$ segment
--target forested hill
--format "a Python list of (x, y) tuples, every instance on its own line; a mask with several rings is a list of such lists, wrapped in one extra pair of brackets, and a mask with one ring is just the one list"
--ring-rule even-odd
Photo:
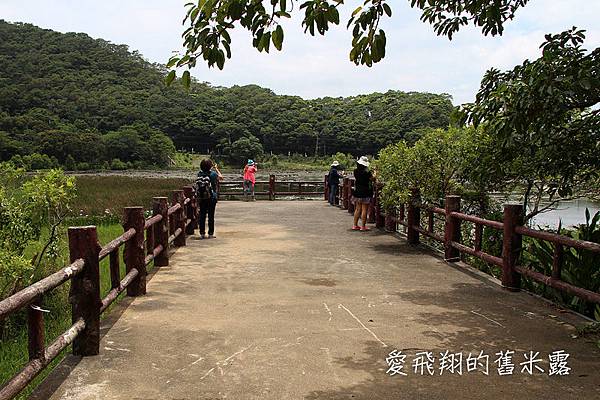
[[(228, 154), (240, 147), (251, 148), (256, 152), (324, 154), (342, 152), (374, 154), (385, 145), (403, 138), (416, 138), (420, 129), (427, 127), (447, 127), (453, 106), (448, 95), (391, 91), (345, 98), (328, 98), (305, 100), (299, 97), (275, 95), (272, 91), (253, 85), (229, 88), (213, 87), (205, 83), (194, 82), (189, 93), (177, 84), (167, 88), (163, 82), (164, 66), (147, 62), (139, 53), (129, 51), (127, 46), (114, 44), (79, 33), (64, 34), (26, 24), (12, 24), (0, 20), (0, 160), (10, 159), (16, 154), (23, 156), (34, 153), (46, 154), (64, 165), (95, 166), (124, 160), (138, 166), (151, 164), (164, 165), (174, 148)], [(162, 152), (154, 152), (151, 148), (160, 148)]]

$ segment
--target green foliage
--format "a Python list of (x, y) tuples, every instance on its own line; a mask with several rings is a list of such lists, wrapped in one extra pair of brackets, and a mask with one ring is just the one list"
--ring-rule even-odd
[(411, 189), (419, 189), (422, 200), (434, 204), (439, 204), (447, 194), (457, 193), (460, 189), (461, 172), (468, 171), (470, 167), (465, 164), (466, 160), (472, 160), (477, 150), (477, 134), (475, 129), (457, 128), (433, 129), (426, 131), (413, 147), (409, 147), (404, 141), (391, 145), (381, 151), (375, 164), (379, 180), (385, 184), (382, 194), (382, 199), (385, 205), (390, 206), (408, 200)]
[(135, 124), (133, 125), (123, 126), (119, 130), (107, 133), (102, 139), (107, 156), (112, 156), (118, 159), (133, 162), (139, 161), (144, 165), (167, 166), (175, 153), (175, 148), (173, 142), (166, 136), (158, 130), (150, 128), (147, 124)]
[[(11, 163), (1, 163), (0, 169), (0, 298), (4, 298), (20, 288), (28, 284), (37, 277), (39, 278), (41, 261), (45, 257), (56, 258), (57, 230), (69, 210), (69, 205), (75, 195), (74, 179), (66, 176), (59, 170), (52, 170), (38, 174), (27, 180), (23, 169), (15, 168)], [(32, 258), (26, 256), (27, 250), (39, 242), (45, 229), (49, 231), (49, 236), (44, 246), (36, 250)]]
[[(129, 167), (166, 166), (168, 159), (164, 156), (173, 150), (171, 145), (158, 131), (169, 137), (177, 149), (195, 153), (218, 155), (240, 138), (257, 138), (266, 153), (284, 154), (293, 153), (321, 156), (342, 152), (354, 155), (374, 154), (387, 145), (402, 139), (409, 133), (424, 128), (442, 128), (448, 126), (453, 106), (449, 95), (392, 91), (342, 98), (326, 98), (306, 100), (296, 96), (280, 96), (256, 85), (234, 86), (230, 88), (216, 87), (190, 79), (189, 92), (177, 83), (167, 87), (164, 83), (165, 67), (148, 63), (138, 53), (129, 51), (127, 47), (93, 39), (84, 34), (63, 34), (25, 24), (12, 24), (0, 21), (0, 70), (12, 79), (0, 80), (0, 159), (7, 160), (16, 155), (23, 156), (34, 153), (45, 154), (69, 170), (106, 167), (117, 157)], [(279, 34), (271, 34), (275, 47), (279, 40)], [(149, 155), (148, 147), (163, 150)], [(233, 8), (242, 5), (230, 3)]]
[(45, 154), (32, 153), (27, 155), (17, 155), (13, 156), (10, 160), (11, 164), (24, 169), (28, 171), (43, 170), (55, 168), (59, 167), (58, 161), (54, 158), (52, 158)]
[[(600, 254), (594, 252), (572, 248), (564, 248), (561, 275), (561, 280), (578, 287), (585, 288), (594, 292), (600, 292)], [(581, 313), (600, 320), (600, 306), (586, 302), (576, 296), (571, 295), (549, 288), (542, 284), (528, 280), (527, 284), (529, 289), (542, 294)], [(554, 247), (552, 243), (532, 238), (527, 245), (525, 258), (528, 266), (546, 275), (551, 276), (554, 252)], [(559, 227), (558, 232), (576, 239), (600, 243), (600, 211), (592, 217), (586, 208), (586, 223), (577, 226), (575, 230), (564, 230)]]
[[(171, 57), (166, 68), (194, 67), (199, 59), (205, 61), (209, 67), (216, 66), (223, 69), (226, 58), (231, 58), (231, 38), (228, 32), (237, 25), (249, 31), (253, 37), (252, 45), (260, 52), (269, 52), (271, 41), (277, 50), (281, 50), (284, 39), (284, 32), (281, 23), (281, 18), (291, 18), (291, 12), (304, 13), (301, 24), (305, 31), (313, 36), (317, 33), (323, 36), (329, 29), (330, 25), (338, 25), (340, 21), (340, 8), (343, 4), (343, 0), (306, 0), (299, 2), (280, 0), (273, 0), (266, 6), (261, 2), (247, 0), (237, 1), (233, 0), (215, 1), (200, 0), (186, 3), (187, 11), (183, 23), (186, 28), (182, 35), (185, 52)], [(476, 1), (454, 0), (410, 0), (411, 7), (422, 10), (421, 20), (432, 24), (437, 34), (451, 38), (461, 27), (470, 24), (480, 27), (484, 35), (502, 35), (504, 22), (514, 17), (516, 11), (527, 4), (528, 0), (486, 0)], [(378, 27), (382, 17), (392, 17), (392, 10), (387, 2), (380, 0), (367, 0), (353, 11), (347, 25), (348, 29), (353, 24), (350, 58), (354, 63), (370, 66), (385, 57), (386, 41), (385, 32)], [(189, 71), (184, 71), (182, 78), (183, 85), (189, 87), (190, 82)], [(171, 70), (166, 77), (167, 84), (174, 82), (176, 75), (175, 70)]]
[(82, 175), (77, 177), (77, 196), (72, 203), (72, 207), (75, 213), (81, 217), (100, 216), (121, 218), (124, 207), (135, 205), (143, 206), (147, 210), (151, 209), (153, 196), (171, 196), (171, 191), (193, 183), (190, 179), (170, 178), (138, 178), (112, 175), (105, 176)]
[(338, 152), (331, 156), (331, 163), (334, 161), (338, 161), (340, 165), (337, 170), (353, 170), (356, 165), (356, 158), (352, 154), (346, 153)]
[(222, 157), (227, 161), (234, 164), (235, 162), (243, 164), (248, 159), (258, 159), (263, 155), (264, 151), (260, 141), (254, 136), (250, 135), (249, 137), (241, 137), (230, 144), (226, 143), (220, 147)]
[(490, 149), (493, 155), (484, 165), (498, 169), (505, 182), (525, 183), (524, 200), (525, 209), (530, 209), (527, 220), (541, 211), (540, 204), (542, 196), (548, 196), (552, 200), (558, 197), (572, 196), (578, 186), (596, 176), (600, 167), (599, 147), (600, 139), (600, 110), (591, 108), (600, 102), (600, 49), (589, 52), (582, 48), (585, 37), (583, 31), (574, 28), (556, 35), (547, 35), (542, 47), (542, 56), (534, 61), (527, 60), (510, 71), (502, 72), (492, 69), (485, 74), (475, 103), (467, 105), (461, 111), (463, 121), (482, 127), (492, 139), (493, 145)]

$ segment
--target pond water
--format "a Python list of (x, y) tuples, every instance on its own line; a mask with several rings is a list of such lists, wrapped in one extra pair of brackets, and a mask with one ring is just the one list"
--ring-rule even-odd
[(585, 212), (586, 208), (589, 209), (591, 216), (600, 210), (600, 202), (590, 200), (590, 199), (581, 198), (579, 199), (568, 201), (561, 201), (558, 205), (557, 209), (537, 215), (533, 220), (533, 226), (547, 226), (553, 228), (558, 227), (559, 221), (561, 222), (563, 227), (569, 227), (580, 224), (585, 223)]

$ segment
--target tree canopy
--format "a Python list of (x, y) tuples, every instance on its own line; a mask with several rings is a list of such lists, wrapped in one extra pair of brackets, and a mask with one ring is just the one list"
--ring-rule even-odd
[(561, 33), (546, 35), (546, 40), (541, 46), (542, 56), (532, 61), (527, 60), (505, 73), (493, 68), (484, 75), (475, 103), (465, 105), (460, 112), (463, 121), (481, 127), (494, 139), (494, 147), (488, 151), (497, 155), (494, 164), (502, 166), (505, 181), (520, 181), (526, 183), (525, 206), (529, 205), (529, 196), (533, 198), (532, 212), (538, 212), (541, 198), (546, 194), (552, 200), (558, 197), (571, 196), (581, 182), (588, 182), (599, 174), (600, 164), (600, 110), (593, 107), (600, 104), (600, 47), (588, 53), (583, 47), (585, 38), (584, 31), (574, 28)]
[(306, 100), (296, 96), (277, 95), (268, 89), (253, 85), (226, 88), (193, 81), (188, 92), (180, 83), (167, 87), (164, 82), (165, 66), (149, 63), (138, 53), (129, 51), (127, 47), (76, 33), (62, 34), (30, 25), (0, 22), (0, 69), (3, 73), (0, 83), (0, 161), (19, 155), (21, 166), (46, 164), (82, 168), (104, 166), (122, 168), (124, 162), (132, 166), (166, 165), (173, 148), (227, 155), (240, 153), (240, 146), (247, 145), (259, 152), (282, 154), (292, 153), (327, 155), (340, 152), (358, 155), (365, 153), (375, 154), (378, 150), (405, 137), (418, 138), (422, 129), (448, 126), (453, 106), (449, 95), (392, 91), (355, 96)]
[[(227, 58), (232, 57), (230, 30), (237, 26), (249, 31), (253, 39), (252, 45), (259, 51), (269, 52), (272, 44), (278, 51), (283, 48), (284, 32), (281, 22), (283, 18), (291, 18), (291, 13), (303, 13), (302, 23), (305, 33), (325, 35), (331, 25), (338, 25), (340, 21), (340, 9), (344, 4), (344, 0), (308, 0), (304, 1), (284, 0), (257, 1), (252, 0), (197, 0), (186, 4), (187, 10), (183, 23), (186, 28), (182, 34), (185, 53), (171, 57), (167, 67), (194, 67), (199, 59), (211, 67), (216, 65), (219, 69), (223, 68)], [(410, 0), (410, 6), (422, 11), (421, 20), (432, 25), (436, 33), (450, 39), (461, 27), (471, 24), (480, 28), (483, 34), (501, 35), (506, 21), (514, 18), (516, 12), (527, 4), (529, 0)], [(392, 17), (392, 9), (386, 0), (364, 0), (362, 5), (353, 10), (346, 26), (352, 26), (352, 38), (349, 59), (355, 63), (370, 66), (384, 58), (386, 50), (386, 34), (379, 26), (381, 19)], [(184, 85), (190, 85), (190, 71), (185, 71), (182, 77)], [(174, 81), (176, 73), (173, 69), (167, 77), (167, 82)]]

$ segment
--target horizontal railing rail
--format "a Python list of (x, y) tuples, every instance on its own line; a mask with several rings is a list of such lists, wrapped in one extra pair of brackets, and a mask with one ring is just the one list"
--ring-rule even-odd
[[(266, 190), (254, 190), (254, 196), (268, 196), (269, 200), (274, 200), (278, 196), (300, 196), (305, 197), (322, 196), (327, 190), (326, 182), (313, 180), (309, 180), (291, 181), (293, 180), (277, 181), (275, 175), (270, 175), (269, 181), (255, 181), (255, 188), (264, 188), (266, 185)], [(244, 180), (237, 181), (223, 181), (219, 183), (219, 188), (218, 193), (220, 197), (244, 196)]]
[[(521, 289), (521, 276), (525, 276), (550, 287), (579, 297), (590, 302), (600, 304), (600, 293), (576, 286), (562, 280), (562, 267), (564, 248), (571, 248), (600, 253), (600, 244), (572, 238), (568, 236), (529, 228), (523, 225), (523, 209), (521, 204), (505, 204), (503, 221), (495, 221), (460, 212), (460, 196), (446, 196), (443, 208), (422, 204), (418, 190), (413, 190), (407, 202), (391, 208), (384, 208), (380, 203), (379, 198), (383, 184), (377, 183), (374, 192), (373, 213), (376, 226), (396, 233), (399, 226), (403, 226), (409, 243), (413, 245), (420, 244), (419, 236), (422, 235), (442, 244), (444, 248), (444, 258), (448, 261), (457, 261), (462, 259), (464, 254), (474, 257), (501, 268), (501, 279), (503, 287), (516, 291)], [(554, 244), (552, 272), (551, 277), (518, 264), (523, 250), (522, 241), (523, 236), (545, 241)], [(482, 251), (483, 231), (485, 227), (502, 231), (502, 255), (498, 256)], [(344, 178), (336, 197), (340, 207), (350, 212), (354, 211), (351, 193), (354, 183), (352, 178)], [(473, 224), (473, 247), (466, 246), (461, 239), (461, 226), (462, 222)], [(443, 222), (444, 235), (438, 234), (434, 228), (436, 216)], [(427, 226), (421, 226), (421, 212), (426, 216)]]
[[(187, 186), (180, 190), (173, 191), (171, 206), (166, 197), (154, 197), (152, 215), (145, 220), (143, 207), (125, 207), (123, 222), (124, 233), (102, 247), (98, 244), (96, 226), (69, 228), (69, 249), (71, 261), (70, 265), (0, 301), (0, 322), (17, 311), (26, 309), (27, 313), (29, 362), (0, 388), (0, 400), (11, 399), (17, 395), (69, 345), (73, 344), (73, 354), (81, 356), (95, 355), (99, 353), (100, 334), (99, 327), (100, 315), (126, 290), (128, 296), (136, 297), (146, 294), (147, 267), (152, 261), (156, 267), (168, 266), (170, 244), (178, 247), (186, 245), (186, 234), (193, 234), (197, 222), (198, 206), (193, 187)], [(44, 296), (67, 281), (71, 282), (69, 298), (72, 303), (72, 315), (73, 325), (59, 336), (49, 345), (45, 345), (44, 311), (41, 307)], [(111, 288), (104, 297), (100, 299), (100, 262), (108, 256)], [(121, 278), (119, 251), (123, 247), (122, 253), (126, 271), (125, 276)]]

